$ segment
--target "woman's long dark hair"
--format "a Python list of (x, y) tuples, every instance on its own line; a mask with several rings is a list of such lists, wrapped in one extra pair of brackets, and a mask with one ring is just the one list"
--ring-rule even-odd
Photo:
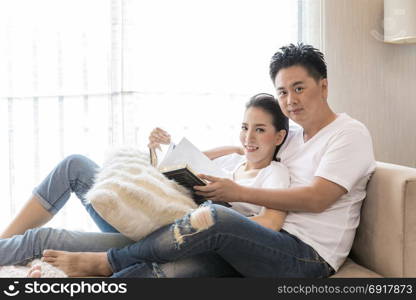
[(286, 134), (281, 144), (276, 146), (276, 149), (273, 156), (273, 160), (280, 161), (276, 156), (281, 146), (285, 141), (287, 137), (289, 128), (289, 123), (288, 119), (282, 112), (279, 105), (277, 100), (275, 99), (273, 95), (265, 93), (260, 93), (253, 96), (249, 100), (246, 105), (246, 109), (253, 107), (259, 108), (268, 113), (272, 116), (272, 123), (276, 131), (286, 130)]

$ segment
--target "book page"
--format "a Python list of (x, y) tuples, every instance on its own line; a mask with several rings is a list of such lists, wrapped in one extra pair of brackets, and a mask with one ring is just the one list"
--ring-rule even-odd
[[(158, 168), (159, 168), (160, 162), (162, 162), (167, 155), (169, 155), (176, 146), (174, 143), (170, 143), (169, 145), (160, 144), (160, 148), (162, 149), (155, 148), (154, 151), (156, 158), (156, 163), (155, 165), (151, 164), (154, 166)], [(151, 163), (152, 161), (152, 156), (151, 158)], [(152, 155), (151, 153), (150, 155)]]
[(231, 174), (228, 173), (220, 168), (188, 140), (184, 137), (170, 152), (166, 154), (162, 161), (160, 163), (158, 167), (159, 169), (166, 168), (178, 165), (182, 165), (187, 164), (194, 172), (218, 177), (226, 178), (230, 178)]

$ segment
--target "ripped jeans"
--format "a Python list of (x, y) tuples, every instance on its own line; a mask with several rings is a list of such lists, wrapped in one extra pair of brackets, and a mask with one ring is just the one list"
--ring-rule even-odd
[(169, 275), (157, 268), (158, 264), (163, 264), (191, 258), (192, 257), (216, 254), (229, 264), (240, 274), (245, 277), (266, 277), (270, 278), (289, 277), (302, 277), (323, 278), (332, 275), (334, 271), (319, 255), (315, 250), (294, 236), (283, 230), (276, 231), (263, 227), (231, 209), (219, 205), (208, 203), (178, 220), (174, 223), (163, 227), (137, 242), (119, 249), (110, 249), (107, 253), (108, 260), (114, 273), (113, 277), (141, 277), (143, 264), (152, 265), (161, 278)]
[[(84, 197), (93, 184), (95, 175), (99, 166), (83, 155), (70, 155), (60, 162), (32, 192), (44, 208), (52, 214), (56, 214), (70, 199), (71, 193), (75, 193), (90, 215), (102, 232), (84, 232), (42, 227), (28, 230), (23, 235), (16, 235), (7, 239), (0, 239), (0, 266), (16, 264), (26, 264), (31, 260), (42, 256), (43, 250), (50, 249), (78, 252), (104, 252), (113, 247), (123, 247), (134, 242), (121, 234), (103, 219), (97, 213)], [(162, 273), (169, 277), (229, 277), (240, 276), (235, 270), (216, 253), (199, 255), (163, 264), (135, 262), (135, 276), (146, 277), (159, 277)], [(124, 274), (128, 275), (129, 270), (125, 269)]]
[(0, 239), (0, 265), (24, 264), (34, 258), (41, 257), (43, 250), (50, 249), (79, 252), (87, 251), (94, 252), (108, 251), (108, 259), (114, 272), (113, 277), (233, 277), (239, 276), (254, 277), (326, 277), (332, 272), (327, 263), (310, 247), (285, 231), (279, 232), (264, 228), (235, 211), (218, 205), (208, 204), (200, 208), (171, 224), (161, 228), (142, 240), (135, 243), (119, 233), (100, 217), (89, 204), (85, 202), (84, 196), (91, 186), (98, 166), (86, 157), (79, 155), (72, 155), (63, 160), (34, 191), (40, 202), (47, 210), (54, 214), (64, 206), (72, 192), (76, 194), (99, 227), (104, 232), (82, 232), (51, 228), (36, 228), (7, 239)]

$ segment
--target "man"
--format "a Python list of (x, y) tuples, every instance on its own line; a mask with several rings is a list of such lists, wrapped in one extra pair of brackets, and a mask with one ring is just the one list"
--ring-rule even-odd
[(201, 194), (210, 199), (229, 202), (238, 201), (252, 203), (278, 209), (290, 211), (282, 228), (313, 247), (336, 271), (340, 267), (350, 250), (359, 221), (361, 204), (365, 196), (366, 185), (375, 167), (371, 137), (364, 125), (345, 114), (335, 114), (328, 105), (328, 85), (326, 65), (322, 53), (308, 45), (300, 44), (296, 46), (292, 45), (283, 48), (273, 56), (270, 66), (270, 74), (276, 89), (280, 107), (285, 115), (302, 127), (298, 130), (290, 132), (286, 143), (279, 153), (281, 160), (289, 169), (291, 176), (291, 185), (290, 189), (270, 190), (248, 188), (236, 185), (230, 181), (206, 176), (212, 183), (205, 187), (197, 187)]

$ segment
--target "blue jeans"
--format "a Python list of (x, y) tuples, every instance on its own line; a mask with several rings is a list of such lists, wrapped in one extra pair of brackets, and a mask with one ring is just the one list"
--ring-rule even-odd
[[(104, 252), (113, 247), (122, 247), (130, 244), (134, 242), (118, 233), (82, 232), (51, 228), (38, 228), (28, 230), (24, 235), (17, 235), (11, 238), (0, 240), (0, 265), (25, 264), (35, 258), (41, 257), (44, 249), (51, 249), (75, 252)], [(210, 254), (191, 257), (164, 264), (135, 262), (130, 268), (126, 268), (117, 274), (112, 275), (115, 277), (140, 277), (145, 278), (170, 277), (180, 278), (181, 277), (233, 277), (240, 276), (228, 263), (216, 254)], [(134, 273), (130, 272), (134, 269)]]
[[(309, 277), (318, 278), (327, 277), (333, 273), (332, 269), (318, 254), (315, 250), (294, 236), (284, 231), (276, 231), (265, 228), (250, 220), (237, 212), (223, 206), (212, 204), (206, 204), (213, 222), (208, 228), (202, 229), (191, 224), (191, 213), (178, 220), (174, 223), (163, 227), (137, 242), (119, 249), (112, 248), (106, 253), (115, 277), (125, 276), (125, 268), (129, 268), (128, 277), (140, 277), (142, 263), (157, 263), (162, 264), (181, 260), (198, 255), (203, 255), (215, 253), (228, 263), (240, 274), (245, 277), (267, 277), (271, 278), (286, 277)], [(161, 272), (161, 276), (167, 275)]]
[(85, 195), (92, 186), (94, 182), (94, 177), (99, 170), (99, 166), (87, 157), (80, 155), (71, 155), (66, 158), (56, 166), (42, 182), (33, 190), (33, 194), (40, 200), (40, 204), (48, 211), (52, 214), (56, 214), (66, 203), (71, 196), (71, 192), (75, 193), (95, 223), (102, 232), (119, 232), (104, 220), (93, 208), (91, 204), (86, 202)]
[[(119, 233), (96, 213), (90, 204), (85, 201), (85, 194), (91, 188), (98, 166), (86, 157), (78, 155), (72, 155), (63, 160), (34, 191), (43, 206), (52, 213), (57, 213), (69, 199), (71, 192), (76, 194), (102, 232), (83, 232), (49, 228), (37, 228), (29, 230), (22, 235), (0, 240), (0, 265), (24, 264), (34, 258), (41, 257), (44, 249), (52, 249), (79, 252), (83, 251), (96, 252), (108, 251), (108, 258), (114, 272), (113, 277), (231, 277), (239, 276), (262, 277), (326, 277), (331, 273), (331, 269), (313, 249), (288, 233), (272, 231), (263, 227), (232, 210), (219, 205), (209, 205), (215, 222), (211, 227), (199, 232), (190, 226), (190, 214), (178, 220), (173, 224), (163, 227), (136, 244)], [(183, 237), (183, 242), (179, 243), (175, 238), (174, 233), (175, 227)]]
[[(37, 228), (28, 230), (22, 235), (17, 235), (11, 238), (0, 240), (0, 265), (25, 264), (31, 260), (42, 256), (43, 250), (50, 249), (78, 252), (104, 252), (113, 247), (122, 247), (134, 242), (116, 231), (113, 227), (100, 217), (90, 204), (86, 202), (85, 195), (92, 186), (94, 181), (94, 177), (99, 167), (87, 157), (79, 155), (71, 155), (60, 162), (33, 192), (37, 197), (44, 208), (53, 214), (57, 213), (69, 199), (72, 192), (76, 194), (96, 224), (104, 232), (84, 232), (50, 228)], [(160, 274), (165, 274), (170, 277), (206, 277), (235, 276), (239, 275), (231, 266), (215, 253), (211, 254), (192, 257), (165, 264), (134, 262), (135, 276), (144, 277), (160, 277)], [(129, 276), (132, 268), (127, 268), (117, 276)]]

